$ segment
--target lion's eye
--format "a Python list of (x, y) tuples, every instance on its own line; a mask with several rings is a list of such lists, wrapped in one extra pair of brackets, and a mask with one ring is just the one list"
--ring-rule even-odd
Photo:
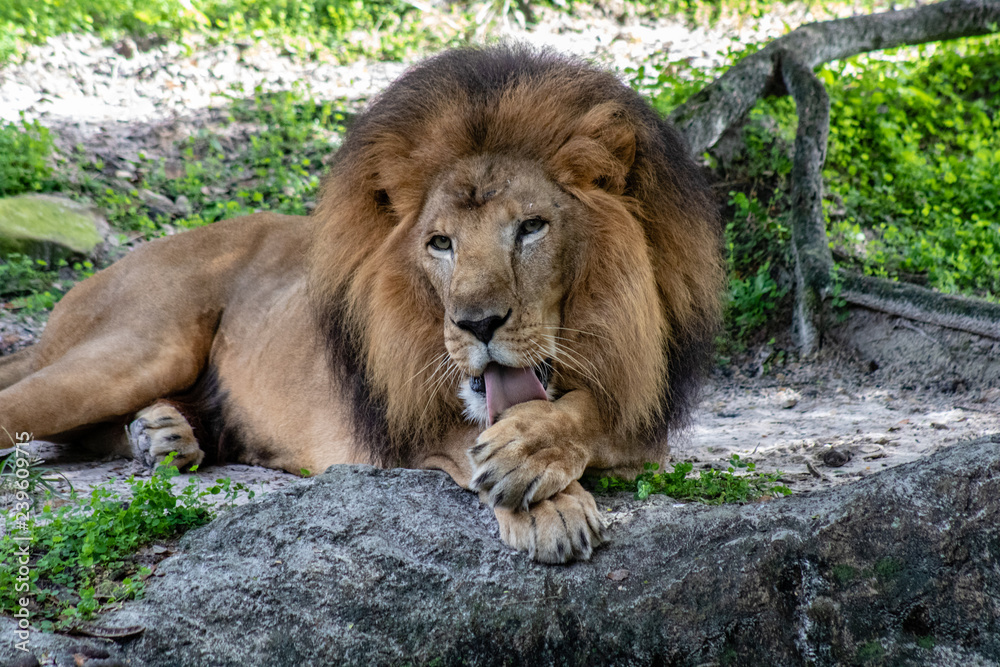
[(431, 249), (441, 251), (449, 251), (452, 247), (452, 243), (449, 237), (441, 235), (437, 235), (432, 237), (428, 245)]
[(519, 232), (520, 236), (525, 236), (536, 233), (543, 229), (548, 223), (544, 219), (538, 218), (535, 218), (524, 221), (521, 225)]

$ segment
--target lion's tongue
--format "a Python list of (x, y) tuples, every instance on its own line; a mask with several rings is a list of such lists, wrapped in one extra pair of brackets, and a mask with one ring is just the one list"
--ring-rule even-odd
[(547, 400), (545, 389), (531, 368), (513, 368), (490, 363), (484, 373), (487, 407), (491, 424), (495, 421), (497, 416), (510, 407), (531, 400)]

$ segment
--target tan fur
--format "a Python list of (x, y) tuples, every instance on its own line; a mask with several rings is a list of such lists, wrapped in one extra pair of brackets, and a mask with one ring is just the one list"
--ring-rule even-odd
[[(494, 506), (504, 540), (548, 563), (587, 557), (604, 538), (603, 522), (592, 498), (576, 481), (587, 468), (627, 471), (667, 455), (666, 426), (679, 424), (691, 394), (690, 379), (709, 344), (718, 313), (722, 274), (714, 208), (680, 141), (635, 95), (609, 75), (548, 54), (503, 48), (445, 54), (402, 77), (360, 117), (338, 153), (316, 213), (309, 219), (263, 214), (221, 223), (151, 243), (71, 290), (54, 311), (40, 345), (0, 366), (0, 426), (63, 440), (132, 422), (130, 442), (112, 444), (148, 461), (160, 460), (170, 442), (178, 442), (185, 462), (224, 457), (295, 471), (320, 472), (329, 464), (358, 462), (440, 468)], [(551, 360), (553, 402), (531, 401), (510, 408), (484, 430), (465, 420), (457, 390), (491, 361), (514, 367), (536, 366)], [(486, 345), (457, 323), (507, 313), (508, 317)], [(451, 253), (435, 252), (428, 243), (438, 235), (452, 240)], [(536, 236), (523, 231), (527, 220), (541, 226)]]

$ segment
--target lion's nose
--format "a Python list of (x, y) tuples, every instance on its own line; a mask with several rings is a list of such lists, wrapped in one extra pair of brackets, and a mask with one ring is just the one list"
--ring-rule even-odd
[(504, 316), (492, 315), (476, 320), (464, 319), (453, 322), (460, 328), (470, 332), (479, 340), (485, 344), (488, 344), (496, 330), (500, 328), (510, 317), (512, 311), (510, 308)]

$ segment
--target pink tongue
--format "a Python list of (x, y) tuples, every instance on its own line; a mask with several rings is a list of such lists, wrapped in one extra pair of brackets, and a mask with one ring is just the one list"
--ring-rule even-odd
[(483, 374), (486, 390), (487, 408), (491, 425), (504, 410), (515, 405), (532, 400), (548, 400), (544, 388), (531, 368), (513, 368), (490, 363)]

